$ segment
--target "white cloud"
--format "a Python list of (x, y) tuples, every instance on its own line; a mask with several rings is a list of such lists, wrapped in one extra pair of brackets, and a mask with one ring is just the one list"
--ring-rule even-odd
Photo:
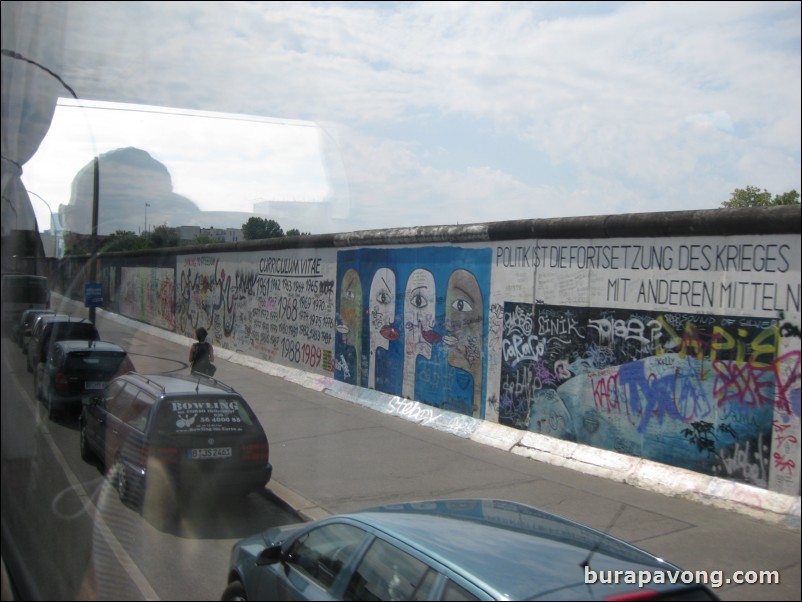
[[(83, 97), (336, 124), (341, 132), (351, 211), (336, 227), (354, 229), (539, 217), (548, 212), (565, 215), (718, 207), (734, 188), (753, 185), (778, 193), (800, 187), (800, 4), (789, 2), (698, 3), (523, 3), (519, 2), (329, 3), (125, 3), (101, 4), (104, 28), (91, 27), (101, 10), (95, 3), (76, 3), (64, 52), (63, 75)], [(226, 150), (214, 196), (263, 174), (276, 178), (275, 163), (259, 161), (259, 136), (241, 131)], [(185, 183), (199, 179), (188, 170), (199, 160), (205, 140), (187, 137), (180, 157), (169, 157), (152, 144), (153, 157), (174, 162), (176, 190), (208, 208)], [(302, 189), (309, 184), (306, 170), (286, 172)], [(444, 121), (457, 119), (471, 136), (441, 128)], [(474, 149), (463, 153), (466, 139)]]
[(724, 111), (713, 111), (713, 112), (688, 116), (687, 120), (692, 123), (702, 127), (711, 127), (722, 131), (731, 133), (734, 132), (734, 127), (731, 117)]

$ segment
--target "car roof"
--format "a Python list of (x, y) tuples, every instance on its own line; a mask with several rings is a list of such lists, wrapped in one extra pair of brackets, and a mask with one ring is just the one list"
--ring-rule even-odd
[(132, 372), (118, 378), (131, 382), (148, 390), (155, 396), (159, 397), (167, 395), (213, 395), (228, 394), (240, 398), (239, 394), (230, 386), (213, 378), (202, 375), (185, 375), (145, 374)]
[(32, 326), (37, 318), (38, 316), (55, 315), (55, 311), (51, 309), (31, 308), (26, 308), (20, 315), (19, 324)]
[(66, 352), (79, 351), (84, 351), (88, 350), (104, 352), (119, 352), (126, 353), (124, 349), (115, 343), (105, 341), (87, 340), (61, 340), (54, 345), (60, 347)]
[(40, 329), (47, 323), (54, 320), (65, 317), (69, 317), (65, 314), (60, 314), (56, 313), (54, 314), (42, 314), (35, 316), (31, 324), (32, 328), (38, 328)]
[(363, 523), (409, 544), (435, 560), (468, 578), (491, 595), (513, 599), (554, 596), (559, 590), (561, 599), (581, 599), (589, 594), (584, 580), (585, 562), (594, 570), (676, 570), (674, 566), (634, 546), (602, 532), (539, 509), (514, 502), (492, 499), (463, 499), (459, 500), (440, 500), (387, 505), (341, 515)]
[(23, 319), (37, 314), (50, 315), (55, 315), (56, 313), (54, 310), (45, 308), (27, 308), (22, 312), (21, 317)]
[[(41, 333), (49, 329), (56, 329), (60, 332), (69, 326), (76, 325), (87, 325), (97, 332), (97, 329), (92, 322), (84, 318), (78, 318), (70, 316), (56, 316), (51, 319), (47, 319), (45, 323), (43, 324)], [(45, 317), (49, 318), (50, 316)]]
[(79, 318), (75, 317), (65, 314), (44, 314), (38, 318), (40, 319), (45, 326), (51, 323), (66, 323), (68, 322), (75, 323), (85, 322), (92, 323), (84, 318)]
[(35, 317), (36, 320), (47, 321), (63, 318), (70, 317), (66, 314), (58, 313), (54, 313), (43, 313)]
[(45, 276), (27, 274), (13, 273), (3, 273), (1, 278), (5, 281), (16, 280), (43, 281), (47, 282), (47, 277)]
[(74, 316), (63, 314), (56, 314), (52, 316), (47, 316), (46, 318), (50, 322), (78, 323), (85, 323), (92, 324), (92, 322), (85, 318), (74, 317)]

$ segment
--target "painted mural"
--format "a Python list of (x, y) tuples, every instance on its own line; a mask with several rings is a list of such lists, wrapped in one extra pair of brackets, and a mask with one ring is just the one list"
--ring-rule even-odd
[(624, 245), (578, 241), (550, 241), (546, 244), (497, 247), (495, 269), (511, 271), (511, 290), (519, 290), (523, 272), (529, 274), (532, 284), (528, 302), (499, 299), (497, 317), (501, 358), (497, 394), (489, 400), (500, 423), (790, 494), (799, 494), (800, 438), (800, 352), (799, 329), (800, 265), (798, 237), (730, 239), (722, 237), (660, 241), (633, 240)]
[(110, 258), (101, 271), (122, 314), (191, 337), (197, 326), (205, 326), (217, 346), (389, 394), (393, 409), (428, 422), (442, 409), (466, 419), (473, 417), (793, 495), (800, 493), (800, 248), (798, 235), (759, 236), (753, 235), (581, 240), (529, 240), (482, 243), (307, 249), (177, 255), (175, 269), (120, 267), (118, 288), (106, 274), (116, 274)]
[(331, 374), (334, 342), (335, 272), (333, 251), (311, 249), (300, 251), (277, 251), (258, 253), (227, 253), (178, 256), (176, 271), (176, 332), (193, 338), (197, 326), (205, 326), (215, 346), (241, 352), (273, 362), (319, 373)]
[[(175, 329), (175, 287), (174, 270), (169, 268), (124, 267), (121, 270), (121, 279), (119, 291), (119, 310), (122, 315), (172, 331)], [(110, 279), (114, 273), (110, 271), (109, 275)]]
[(413, 247), (380, 249), (371, 248), (340, 251), (337, 258), (337, 315), (334, 377), (344, 382), (423, 402), (429, 405), (479, 418), (484, 417), (485, 379), (487, 357), (484, 350), (487, 333), (487, 312), (490, 283), (491, 249), (451, 247)]

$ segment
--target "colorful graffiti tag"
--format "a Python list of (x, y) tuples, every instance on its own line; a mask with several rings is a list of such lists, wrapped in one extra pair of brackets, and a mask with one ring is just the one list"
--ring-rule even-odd
[[(799, 310), (799, 248), (791, 238), (703, 238), (612, 241), (551, 241), (538, 245), (525, 244), (497, 247), (495, 269), (508, 273), (509, 286), (494, 290), (499, 315), (501, 368), (496, 393), (490, 399), (500, 423), (786, 493), (799, 494), (800, 383)], [(516, 293), (528, 273), (532, 279), (531, 295)]]
[(119, 309), (123, 315), (173, 331), (175, 327), (175, 289), (174, 270), (169, 268), (140, 268), (122, 268)]
[[(503, 377), (499, 415), (502, 423), (707, 473), (741, 480), (767, 488), (774, 412), (799, 416), (799, 396), (791, 394), (800, 372), (780, 373), (780, 367), (790, 362), (799, 366), (799, 351), (780, 354), (780, 332), (777, 321), (714, 316), (638, 312), (633, 314), (620, 310), (539, 306), (512, 303), (505, 306)], [(562, 403), (555, 419), (555, 399)]]
[(176, 331), (191, 337), (196, 326), (205, 326), (215, 344), (226, 349), (236, 350), (278, 363), (330, 375), (333, 366), (334, 298), (334, 260), (312, 250), (302, 255), (279, 251), (268, 255), (237, 253), (179, 256), (176, 272)]

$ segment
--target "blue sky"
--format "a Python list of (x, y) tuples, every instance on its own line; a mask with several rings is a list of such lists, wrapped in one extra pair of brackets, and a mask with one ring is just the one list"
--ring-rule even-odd
[[(719, 208), (734, 189), (755, 186), (779, 194), (800, 186), (800, 2), (491, 2), (368, 2), (94, 3), (68, 2), (62, 65), (56, 69), (84, 101), (141, 104), (193, 112), (247, 115), (252, 127), (222, 134), (201, 128), (199, 115), (189, 134), (177, 123), (148, 138), (146, 150), (170, 169), (176, 192), (193, 200), (202, 210), (250, 211), (255, 200), (336, 201), (338, 210), (301, 223), (279, 223), (314, 233), (537, 218)], [(23, 170), (23, 183), (54, 206), (68, 202), (72, 172), (54, 157), (78, 154), (76, 137), (60, 126)], [(136, 138), (122, 126), (97, 123), (95, 147), (107, 133), (111, 146)], [(277, 122), (317, 131), (318, 145), (278, 133)], [(49, 212), (33, 197), (41, 229), (47, 228)], [(77, 127), (87, 130), (85, 109)]]

